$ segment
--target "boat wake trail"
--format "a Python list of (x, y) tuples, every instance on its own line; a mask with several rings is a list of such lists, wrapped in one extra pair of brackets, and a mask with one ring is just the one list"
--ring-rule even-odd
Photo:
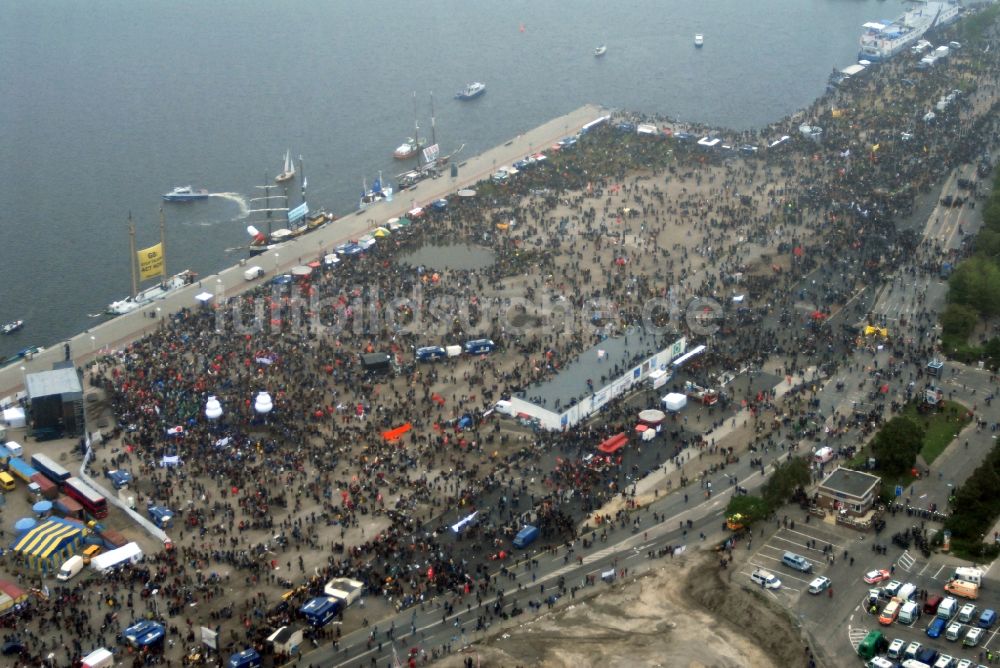
[(211, 193), (210, 196), (229, 200), (234, 202), (239, 206), (240, 214), (238, 219), (246, 218), (249, 214), (249, 204), (247, 198), (238, 193), (230, 192), (225, 192), (221, 193)]

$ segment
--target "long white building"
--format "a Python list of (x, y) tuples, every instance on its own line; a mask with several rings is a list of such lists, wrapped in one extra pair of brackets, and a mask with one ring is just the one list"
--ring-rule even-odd
[(605, 339), (584, 352), (556, 375), (527, 387), (512, 396), (510, 410), (515, 415), (537, 419), (544, 429), (559, 430), (574, 426), (599, 410), (610, 401), (624, 394), (644, 381), (656, 370), (671, 372), (671, 362), (685, 353), (687, 343), (684, 337), (669, 342), (667, 335), (658, 335), (636, 328), (619, 337)]

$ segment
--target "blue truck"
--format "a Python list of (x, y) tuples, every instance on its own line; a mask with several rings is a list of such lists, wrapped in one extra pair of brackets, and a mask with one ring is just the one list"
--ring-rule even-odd
[(7, 464), (10, 472), (26, 483), (31, 483), (33, 475), (40, 474), (37, 470), (28, 464), (22, 459), (18, 457), (11, 457)]
[(131, 646), (138, 649), (147, 648), (162, 642), (165, 636), (165, 629), (163, 625), (157, 622), (149, 620), (141, 620), (126, 628), (122, 633), (122, 638)]
[(525, 525), (512, 540), (514, 547), (521, 549), (525, 548), (535, 541), (539, 535), (539, 529), (530, 525)]
[(342, 602), (334, 598), (325, 596), (311, 599), (301, 607), (299, 611), (310, 625), (317, 628), (323, 627), (335, 618), (340, 612), (343, 607)]
[(108, 471), (105, 475), (110, 480), (113, 487), (119, 490), (125, 488), (131, 483), (133, 478), (131, 473), (129, 471), (122, 469)]
[(466, 354), (473, 355), (487, 354), (493, 352), (497, 345), (490, 339), (476, 339), (472, 340), (466, 341), (464, 345), (464, 351)]
[(162, 529), (171, 527), (173, 524), (173, 519), (174, 515), (172, 511), (165, 507), (153, 505), (148, 505), (147, 510), (150, 517), (157, 526)]
[(251, 648), (232, 654), (229, 658), (227, 664), (227, 668), (259, 668), (262, 664), (261, 658), (258, 652)]

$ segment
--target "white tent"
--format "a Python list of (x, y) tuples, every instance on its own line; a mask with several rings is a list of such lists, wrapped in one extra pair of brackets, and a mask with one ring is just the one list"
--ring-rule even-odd
[(670, 393), (662, 398), (661, 403), (667, 411), (677, 412), (685, 407), (687, 403), (687, 398), (684, 394), (676, 393)]
[(22, 428), (26, 426), (26, 422), (25, 413), (23, 409), (19, 407), (14, 407), (3, 410), (2, 421), (7, 427), (14, 428)]

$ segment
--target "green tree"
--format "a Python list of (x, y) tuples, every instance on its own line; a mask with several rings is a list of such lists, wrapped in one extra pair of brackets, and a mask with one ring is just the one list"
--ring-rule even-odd
[(795, 457), (781, 463), (761, 488), (762, 496), (771, 508), (776, 508), (790, 500), (797, 489), (808, 485), (811, 479), (809, 465), (805, 458)]
[(735, 495), (730, 498), (726, 511), (727, 518), (737, 515), (742, 515), (744, 526), (749, 526), (755, 522), (765, 519), (773, 512), (774, 508), (770, 507), (762, 497), (751, 495)]
[(949, 300), (955, 303), (964, 304), (973, 308), (982, 316), (989, 316), (1000, 314), (1000, 269), (993, 262), (981, 257), (973, 257), (959, 264), (949, 280)]
[(995, 262), (997, 258), (1000, 258), (1000, 230), (984, 228), (977, 233), (975, 241), (975, 247), (977, 255)]
[(924, 430), (920, 425), (908, 418), (900, 416), (892, 419), (883, 426), (873, 440), (871, 446), (872, 452), (876, 459), (876, 464), (878, 469), (890, 475), (900, 475), (912, 468), (923, 444)]
[(977, 312), (971, 307), (960, 303), (950, 303), (940, 317), (943, 338), (948, 339), (955, 344), (965, 344), (980, 320)]

